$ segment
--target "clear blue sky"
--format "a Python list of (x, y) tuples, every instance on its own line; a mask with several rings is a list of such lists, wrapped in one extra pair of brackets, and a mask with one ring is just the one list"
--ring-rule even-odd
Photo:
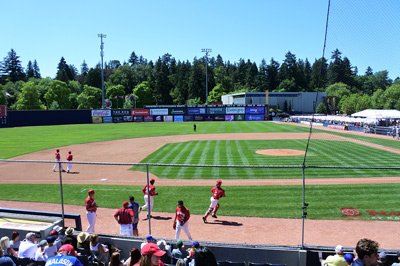
[[(96, 35), (101, 33), (106, 34), (104, 61), (114, 60), (127, 61), (132, 51), (153, 62), (166, 53), (170, 54), (177, 60), (192, 62), (193, 58), (203, 56), (201, 48), (212, 48), (212, 57), (220, 54), (225, 61), (237, 62), (241, 58), (260, 64), (263, 58), (269, 63), (272, 57), (280, 63), (289, 50), (299, 59), (308, 59), (311, 63), (322, 56), (323, 44), (328, 0), (248, 0), (204, 0), (200, 1), (188, 0), (167, 1), (163, 0), (136, 0), (98, 1), (1, 0), (0, 5), (2, 24), (0, 47), (0, 60), (6, 57), (11, 48), (15, 50), (25, 69), (29, 60), (37, 60), (42, 76), (54, 78), (57, 70), (57, 66), (62, 56), (79, 70), (84, 59), (90, 68), (100, 62), (100, 38)], [(327, 44), (326, 57), (330, 57), (332, 51), (337, 48), (359, 69), (359, 73), (364, 73), (367, 66), (371, 66), (374, 72), (388, 69), (390, 78), (400, 77), (400, 2), (396, 0), (331, 0), (331, 13)]]

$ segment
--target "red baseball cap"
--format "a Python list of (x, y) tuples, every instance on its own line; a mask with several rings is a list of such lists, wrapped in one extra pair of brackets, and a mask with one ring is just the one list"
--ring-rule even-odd
[(142, 255), (153, 255), (153, 254), (160, 257), (164, 255), (166, 252), (161, 250), (156, 244), (152, 243), (147, 243), (149, 244), (144, 245), (142, 249)]
[(53, 236), (59, 235), (57, 231), (54, 230), (50, 232), (50, 235)]
[(217, 180), (216, 183), (218, 184), (222, 184), (222, 181), (221, 180)]
[(57, 251), (60, 252), (66, 251), (69, 252), (74, 252), (72, 253), (76, 256), (78, 256), (78, 255), (75, 251), (73, 246), (69, 244), (64, 244), (66, 245), (61, 246), (59, 250)]
[(150, 182), (155, 181), (155, 179), (151, 179)]
[(129, 202), (128, 201), (124, 201), (123, 204), (123, 206), (128, 205), (129, 205)]
[(90, 190), (89, 189), (88, 194), (92, 193), (95, 194), (95, 191), (94, 190)]

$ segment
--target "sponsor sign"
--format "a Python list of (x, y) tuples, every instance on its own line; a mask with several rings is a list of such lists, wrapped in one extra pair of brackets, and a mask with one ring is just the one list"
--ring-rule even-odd
[(226, 114), (245, 114), (245, 108), (243, 107), (227, 107), (226, 110)]
[[(370, 210), (366, 210), (366, 214), (364, 214), (365, 215), (372, 220), (400, 220), (400, 211), (382, 211)], [(348, 207), (346, 208), (341, 208), (340, 211), (342, 213), (342, 217), (351, 218), (359, 217), (363, 215), (363, 214), (363, 213), (358, 210), (358, 208)]]
[(184, 121), (193, 121), (193, 116), (191, 115), (185, 115), (184, 117)]
[(163, 120), (163, 116), (159, 115), (155, 116), (153, 116), (153, 121), (156, 122), (162, 122)]
[(121, 116), (114, 116), (116, 117), (112, 117), (113, 124), (114, 123), (119, 123), (123, 122), (123, 117)]
[(214, 108), (207, 108), (207, 114), (225, 114), (226, 112), (225, 107), (218, 107)]
[(225, 121), (225, 115), (215, 115), (214, 117), (214, 121)]
[(173, 122), (173, 116), (171, 115), (167, 116), (164, 116), (163, 119), (164, 122)]
[(245, 112), (247, 114), (264, 114), (264, 107), (246, 107)]
[(111, 110), (92, 110), (92, 117), (102, 117), (111, 116)]
[(235, 121), (244, 121), (245, 119), (245, 115), (235, 115)]
[(174, 122), (183, 122), (183, 115), (175, 115), (174, 118)]
[(0, 105), (0, 117), (7, 117), (7, 106), (5, 105)]
[(264, 115), (245, 115), (245, 120), (248, 121), (264, 121)]
[(143, 122), (144, 121), (144, 117), (142, 116), (133, 116), (134, 122)]
[(103, 122), (104, 123), (112, 123), (113, 122), (112, 117), (104, 117), (102, 118)]
[(206, 108), (187, 108), (187, 114), (191, 115), (206, 114)]
[(234, 120), (235, 116), (233, 115), (225, 115), (225, 121), (234, 121), (235, 119)]
[(131, 110), (129, 109), (113, 109), (111, 110), (112, 112), (112, 116), (130, 116), (131, 114)]
[(194, 120), (195, 121), (204, 121), (204, 116), (200, 115), (195, 115), (193, 116)]
[(123, 119), (124, 122), (133, 122), (133, 116), (124, 116)]
[(150, 115), (168, 115), (168, 109), (150, 109)]
[(92, 123), (97, 123), (95, 124), (99, 123), (102, 123), (102, 117), (92, 117)]
[(204, 115), (204, 120), (207, 121), (214, 121), (214, 116), (212, 115), (206, 115), (205, 117)]
[(150, 115), (150, 109), (132, 109), (131, 111), (131, 115), (134, 116), (143, 116), (148, 115), (146, 116)]
[(144, 122), (153, 122), (153, 116), (144, 116)]
[(328, 125), (327, 127), (329, 128), (340, 129), (340, 130), (344, 130), (345, 126), (337, 125)]
[(173, 115), (182, 115), (186, 114), (186, 110), (183, 108), (173, 108), (169, 109), (170, 114)]
[[(313, 122), (313, 126), (319, 126), (323, 127), (323, 123), (319, 123)], [(307, 121), (302, 121), (299, 123), (303, 124), (310, 125), (311, 122)], [(342, 129), (344, 129), (344, 126), (339, 126), (337, 127), (333, 126), (333, 128)]]

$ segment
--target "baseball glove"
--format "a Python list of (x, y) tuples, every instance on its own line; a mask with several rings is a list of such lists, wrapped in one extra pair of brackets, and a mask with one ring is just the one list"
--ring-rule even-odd
[(176, 220), (173, 224), (173, 229), (176, 230)]

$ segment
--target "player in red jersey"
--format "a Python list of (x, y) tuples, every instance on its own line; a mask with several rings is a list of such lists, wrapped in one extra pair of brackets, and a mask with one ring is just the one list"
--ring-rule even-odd
[(153, 207), (153, 196), (155, 196), (159, 194), (155, 192), (155, 186), (154, 188), (155, 179), (151, 179), (150, 181), (149, 190), (149, 196), (148, 193), (147, 186), (146, 184), (142, 190), (144, 194), (144, 198), (145, 204), (146, 205), (142, 206), (140, 210), (145, 210), (143, 209), (149, 208), (150, 213), (151, 212)]
[(190, 218), (190, 213), (188, 209), (188, 208), (183, 205), (183, 201), (179, 200), (177, 204), (176, 213), (174, 221), (174, 225), (176, 225), (176, 230), (175, 239), (179, 239), (181, 229), (183, 229), (186, 234), (187, 235), (189, 240), (193, 240), (189, 231), (188, 222)]
[(132, 223), (134, 222), (134, 215), (132, 209), (129, 208), (129, 203), (130, 202), (126, 201), (123, 204), (123, 208), (119, 209), (114, 215), (115, 220), (120, 224), (120, 235), (134, 236), (133, 235)]
[(96, 218), (96, 212), (98, 207), (94, 199), (95, 190), (89, 190), (88, 192), (88, 196), (89, 195), (85, 201), (85, 205), (87, 213), (87, 217), (89, 225), (86, 230), (89, 233), (94, 233)]
[(73, 159), (73, 154), (72, 156), (71, 152), (70, 150), (66, 156), (67, 166), (67, 173), (69, 173), (72, 167), (72, 164), (70, 163)]
[(53, 172), (55, 172), (57, 167), (58, 167), (59, 163), (60, 165), (62, 173), (63, 172), (64, 172), (66, 171), (62, 168), (62, 164), (58, 162), (62, 161), (61, 160), (61, 157), (59, 152), (60, 152), (58, 148), (55, 153), (55, 160), (56, 162), (53, 168)]
[(216, 213), (219, 208), (220, 204), (219, 206), (218, 200), (222, 197), (225, 197), (225, 191), (221, 188), (222, 182), (221, 180), (217, 180), (216, 186), (211, 189), (211, 191), (213, 194), (211, 198), (210, 199), (211, 203), (209, 208), (206, 212), (204, 216), (202, 217), (204, 224), (205, 222), (206, 224), (208, 215), (212, 212), (212, 217), (217, 218)]

